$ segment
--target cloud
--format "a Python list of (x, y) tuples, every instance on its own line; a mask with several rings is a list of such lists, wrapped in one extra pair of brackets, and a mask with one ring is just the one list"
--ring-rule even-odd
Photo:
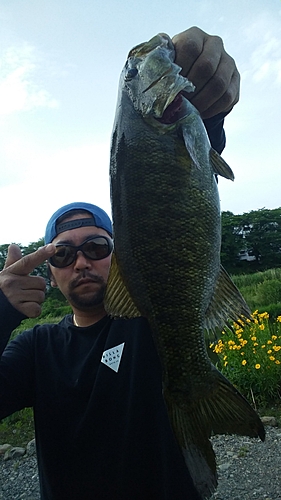
[(0, 187), (0, 213), (4, 214), (8, 213), (7, 218), (3, 215), (1, 221), (0, 244), (12, 242), (18, 242), (26, 245), (37, 240), (43, 236), (46, 224), (51, 215), (62, 205), (76, 201), (83, 201), (97, 204), (110, 214), (111, 210), (110, 203), (109, 174), (109, 154), (110, 146), (108, 142), (84, 144), (54, 151), (34, 151), (28, 159), (24, 177), (12, 184)]
[(43, 88), (36, 80), (38, 78), (37, 74), (40, 66), (39, 62), (36, 56), (36, 51), (34, 47), (27, 43), (20, 46), (11, 46), (0, 53), (1, 76), (0, 77), (0, 115), (6, 115), (21, 111), (25, 111), (40, 107), (49, 107), (53, 108), (58, 106), (58, 101), (53, 98), (48, 91)]
[(250, 78), (253, 83), (261, 83), (272, 86), (281, 84), (281, 32), (280, 19), (277, 14), (275, 19), (273, 14), (268, 12), (264, 12), (256, 17), (251, 24), (247, 26), (244, 33), (245, 35), (244, 43), (251, 48), (251, 55), (246, 63), (247, 65), (243, 74), (244, 79)]

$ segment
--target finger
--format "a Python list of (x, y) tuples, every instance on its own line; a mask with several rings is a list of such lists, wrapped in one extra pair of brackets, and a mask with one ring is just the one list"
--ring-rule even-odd
[(9, 244), (7, 256), (4, 267), (3, 269), (4, 269), (11, 265), (23, 257), (22, 256), (21, 250), (19, 246), (15, 244), (11, 244), (10, 246)]
[[(17, 297), (18, 299), (18, 306), (23, 305), (27, 303), (35, 303), (39, 304), (39, 305), (43, 303), (45, 299), (45, 286), (40, 288), (28, 289), (20, 290)], [(21, 292), (24, 291), (24, 293)]]
[(194, 63), (198, 58), (202, 52), (204, 44), (205, 36), (206, 35), (203, 31), (198, 28), (191, 28), (171, 38), (174, 45), (176, 54), (175, 63), (179, 65), (182, 69), (182, 74), (186, 77)]
[(0, 276), (1, 280), (0, 287), (6, 297), (14, 308), (26, 315), (29, 316), (32, 309), (34, 306), (36, 311), (34, 318), (37, 315), (38, 307), (44, 301), (46, 285), (44, 278), (40, 276), (20, 276), (12, 273), (6, 270), (1, 273)]
[[(204, 86), (211, 80), (216, 73), (221, 62), (225, 52), (223, 47), (223, 43), (221, 39), (216, 36), (212, 36), (205, 40), (203, 48), (201, 53), (196, 60), (190, 69), (185, 75), (196, 87), (195, 94), (199, 93)], [(232, 68), (231, 71), (232, 74)]]
[(14, 274), (23, 276), (27, 275), (33, 271), (37, 266), (41, 264), (46, 260), (50, 258), (55, 252), (55, 245), (51, 244), (47, 244), (49, 245), (41, 247), (36, 251), (23, 257), (19, 260), (10, 266), (10, 271)]
[[(221, 83), (221, 91), (218, 90), (220, 86), (218, 83), (217, 87), (217, 91), (213, 90), (213, 86), (210, 81), (209, 88), (204, 88), (193, 100), (191, 99), (192, 104), (199, 110), (203, 119), (209, 118), (218, 114), (222, 112), (229, 112), (233, 107), (239, 100), (240, 80), (240, 76), (237, 70), (232, 76), (230, 83), (226, 86), (226, 90), (224, 91), (225, 86)], [(210, 97), (213, 93), (213, 98)]]
[(27, 302), (23, 304), (21, 304), (21, 305), (18, 309), (20, 312), (29, 318), (35, 318), (39, 316), (40, 316), (42, 309), (40, 305), (38, 303), (34, 302)]

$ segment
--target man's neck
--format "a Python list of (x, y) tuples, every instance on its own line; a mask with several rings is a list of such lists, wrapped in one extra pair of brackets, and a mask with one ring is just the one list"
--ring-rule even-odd
[(86, 327), (92, 325), (96, 323), (105, 316), (106, 316), (106, 313), (102, 305), (100, 308), (98, 308), (93, 311), (81, 311), (73, 308), (73, 322), (75, 326), (82, 327)]

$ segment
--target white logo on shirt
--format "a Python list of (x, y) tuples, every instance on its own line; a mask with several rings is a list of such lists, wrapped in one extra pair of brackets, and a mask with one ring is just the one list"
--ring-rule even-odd
[(116, 372), (118, 372), (123, 350), (125, 343), (122, 343), (122, 344), (107, 350), (103, 352), (101, 360), (101, 362)]

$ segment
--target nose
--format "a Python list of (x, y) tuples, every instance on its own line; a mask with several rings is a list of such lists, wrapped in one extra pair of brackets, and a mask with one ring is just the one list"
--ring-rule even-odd
[(76, 258), (74, 266), (75, 270), (87, 269), (91, 267), (91, 264), (90, 259), (89, 259), (84, 255), (82, 251), (79, 250), (76, 255)]

